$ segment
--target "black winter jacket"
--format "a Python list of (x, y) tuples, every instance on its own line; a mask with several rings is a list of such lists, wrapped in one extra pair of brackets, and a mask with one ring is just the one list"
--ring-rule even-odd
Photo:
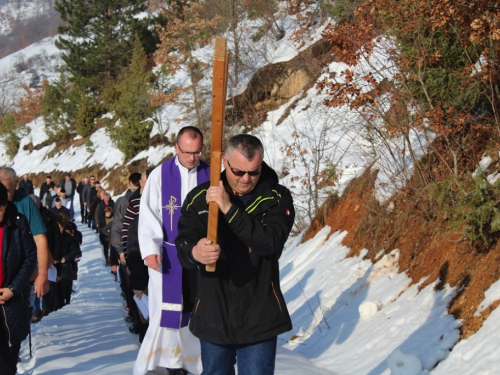
[(14, 291), (14, 296), (3, 305), (0, 305), (0, 324), (2, 324), (10, 342), (14, 344), (19, 343), (25, 339), (29, 332), (30, 318), (29, 302), (30, 290), (30, 279), (36, 264), (36, 245), (32, 236), (27, 219), (23, 215), (19, 214), (15, 206), (9, 202), (4, 216), (4, 223), (2, 253), (2, 257), (4, 272), (4, 280), (1, 287), (12, 287)]
[(132, 274), (130, 276), (131, 286), (133, 290), (147, 290), (149, 279), (148, 269), (144, 262), (141, 255), (138, 238), (138, 229), (139, 215), (137, 215), (134, 220), (130, 223), (128, 231), (127, 258), (127, 266)]
[(89, 196), (92, 188), (92, 186), (89, 181), (89, 183), (83, 186), (81, 197), (79, 198), (83, 201), (81, 202), (87, 202), (87, 208), (91, 207), (90, 206), (91, 201)]
[(53, 260), (60, 261), (62, 256), (61, 251), (61, 234), (59, 226), (57, 221), (58, 217), (57, 214), (42, 206), (40, 208), (40, 212), (47, 229), (46, 233), (49, 250), (53, 259)]
[(61, 263), (61, 275), (62, 279), (71, 280), (77, 280), (77, 265), (75, 259), (82, 256), (82, 253), (77, 238), (63, 231), (61, 235), (62, 254), (62, 258), (64, 258), (65, 263)]
[[(245, 207), (236, 199), (231, 201), (237, 206), (235, 211), (231, 210), (225, 215), (219, 212), (218, 237), (221, 253), (214, 273), (206, 272), (205, 266), (195, 261), (192, 255), (192, 249), (200, 239), (207, 236), (208, 206), (205, 199), (209, 183), (201, 185), (191, 191), (184, 202), (178, 226), (179, 231), (176, 241), (178, 256), (182, 265), (187, 268), (197, 267), (199, 271), (198, 288), (190, 323), (190, 331), (200, 339), (218, 344), (241, 344), (258, 342), (278, 335), (292, 328), (291, 320), (280, 287), (279, 265), (278, 261), (293, 224), (295, 213), (292, 198), (288, 189), (278, 184), (278, 178), (273, 170), (263, 163), (262, 173), (258, 183)], [(221, 177), (226, 185), (225, 171)]]
[(104, 210), (107, 207), (115, 208), (115, 202), (111, 199), (109, 200), (109, 204), (107, 205), (103, 202), (105, 201), (101, 199), (98, 203), (96, 209), (95, 218), (96, 216), (96, 223), (98, 224), (99, 228), (104, 228), (106, 225), (106, 220)]
[(50, 202), (53, 200), (51, 199), (47, 199), (47, 198), (46, 194), (48, 194), (50, 198), (50, 188), (54, 189), (56, 187), (55, 186), (54, 182), (49, 182), (51, 183), (47, 185), (47, 184), (45, 181), (41, 186), (40, 188), (39, 197), (42, 204), (42, 205), (46, 206), (46, 204), (43, 204), (45, 202)]
[(34, 194), (34, 186), (31, 180), (27, 179), (25, 184), (24, 179), (23, 179), (19, 182), (18, 189), (24, 192), (25, 194), (29, 195)]

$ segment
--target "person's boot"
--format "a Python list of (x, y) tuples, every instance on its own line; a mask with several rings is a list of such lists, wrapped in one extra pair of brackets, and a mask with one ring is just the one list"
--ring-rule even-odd
[(186, 370), (182, 369), (167, 369), (169, 375), (188, 375), (188, 372)]
[(137, 310), (132, 310), (133, 324), (130, 328), (129, 326), (129, 331), (134, 334), (139, 334), (140, 332), (140, 323), (141, 325), (139, 314)]
[(35, 324), (41, 321), (42, 317), (41, 313), (33, 313), (32, 320), (31, 318), (31, 323), (34, 323)]
[(141, 322), (140, 327), (139, 338), (139, 342), (142, 343), (148, 328), (149, 324), (148, 322), (145, 323)]

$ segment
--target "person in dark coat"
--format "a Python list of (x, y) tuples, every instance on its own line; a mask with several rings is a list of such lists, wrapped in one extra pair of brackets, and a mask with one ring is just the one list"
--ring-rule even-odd
[(71, 216), (70, 210), (63, 206), (61, 200), (58, 196), (54, 201), (55, 206), (50, 209), (50, 213), (51, 212), (58, 216), (62, 216), (61, 215), (65, 216), (66, 220), (69, 221)]
[(100, 185), (100, 181), (95, 181), (94, 186), (93, 186), (88, 194), (88, 206), (87, 204), (88, 217), (89, 223), (92, 229), (97, 231), (95, 212), (98, 204), (101, 199), (99, 195), (99, 193), (101, 189)]
[(73, 198), (76, 192), (77, 186), (76, 179), (72, 178), (70, 173), (66, 173), (64, 178), (60, 181), (59, 186), (60, 187), (66, 191), (67, 193), (68, 198), (74, 199)]
[(0, 182), (0, 311), (0, 375), (14, 375), (17, 371), (17, 364), (21, 343), (29, 333), (30, 321), (29, 297), (30, 293), (30, 278), (35, 268), (36, 262), (36, 245), (30, 230), (27, 219), (18, 212), (14, 204), (8, 202), (7, 188)]
[(55, 187), (55, 185), (51, 178), (51, 176), (47, 176), (45, 182), (41, 185), (40, 189), (39, 198), (43, 206), (47, 208), (51, 208), (51, 204), (52, 198), (51, 191), (53, 191)]
[[(58, 216), (42, 205), (40, 199), (35, 194), (30, 195), (37, 206), (47, 229), (47, 239), (50, 256), (49, 263), (59, 262), (61, 259), (61, 243), (60, 238), (61, 236), (58, 223)], [(32, 323), (36, 323), (41, 320), (43, 316), (47, 316), (51, 312), (57, 310), (58, 302), (57, 296), (58, 294), (58, 285), (55, 280), (49, 280), (49, 291), (43, 295), (41, 311), (39, 309), (39, 299), (36, 295), (33, 305), (33, 314)]]
[[(122, 246), (123, 252), (126, 262), (126, 267), (130, 282), (128, 289), (125, 293), (133, 294), (139, 299), (148, 294), (148, 287), (149, 277), (148, 268), (144, 263), (140, 251), (138, 235), (139, 210), (142, 191), (147, 181), (147, 178), (152, 169), (149, 169), (142, 173), (140, 183), (140, 189), (137, 189), (131, 196), (124, 216), (122, 232)], [(136, 303), (131, 303), (132, 310), (133, 326), (129, 328), (132, 332), (139, 332), (139, 342), (142, 342), (149, 326), (149, 320), (144, 319), (137, 307)]]
[(60, 181), (59, 186), (60, 188), (65, 190), (67, 198), (69, 199), (71, 205), (66, 207), (74, 212), (74, 208), (73, 204), (75, 193), (76, 195), (77, 184), (76, 179), (72, 178), (70, 173), (66, 173), (64, 178)]
[[(295, 214), (292, 196), (287, 188), (279, 184), (277, 174), (263, 161), (264, 149), (259, 139), (249, 134), (239, 134), (230, 139), (223, 157), (224, 171), (218, 186), (210, 186), (209, 182), (194, 188), (183, 203), (175, 242), (182, 267), (198, 270), (198, 283), (195, 298), (189, 294), (182, 300), (191, 302), (196, 306), (192, 311), (189, 327), (192, 333), (200, 339), (202, 365), (205, 374), (234, 374), (234, 362), (238, 365), (239, 373), (247, 372), (249, 366), (255, 374), (274, 374), (277, 336), (291, 329), (292, 324), (280, 286), (279, 259), (293, 225)], [(219, 208), (218, 221), (217, 244), (206, 238), (208, 222), (208, 202), (216, 202)], [(215, 272), (208, 272), (205, 266), (215, 264)]]
[(88, 184), (83, 187), (81, 199), (83, 200), (84, 209), (85, 213), (85, 223), (87, 223), (89, 228), (91, 227), (91, 224), (88, 211), (89, 208), (91, 203), (90, 197), (90, 193), (95, 184), (96, 180), (95, 176), (92, 175), (89, 180)]
[(82, 233), (78, 230), (76, 225), (74, 222), (70, 222), (66, 224), (65, 227), (69, 234), (70, 234), (76, 239), (80, 246), (83, 242), (83, 237)]
[[(58, 216), (47, 208), (41, 205), (40, 199), (34, 195), (31, 195), (31, 197), (36, 203), (47, 229), (47, 238), (49, 250), (52, 259), (51, 263), (56, 262), (60, 262), (62, 256), (61, 251), (61, 235), (58, 223)], [(57, 282), (49, 280), (50, 287), (49, 288), (49, 292), (44, 295), (42, 299), (42, 308), (41, 315), (46, 316), (51, 312), (57, 310), (59, 305), (58, 298), (58, 290), (59, 286)]]
[(60, 284), (63, 299), (62, 304), (65, 305), (70, 304), (73, 285), (73, 281), (77, 279), (77, 264), (75, 260), (82, 256), (81, 250), (78, 241), (78, 239), (71, 234), (71, 227), (68, 227), (69, 223), (62, 226), (62, 222), (60, 222), (62, 251), (61, 266), (61, 279)]
[(89, 178), (88, 177), (84, 177), (77, 186), (76, 190), (79, 195), (80, 204), (81, 222), (82, 223), (86, 223), (87, 221), (87, 213), (86, 208), (84, 204), (85, 201), (84, 196), (84, 191), (87, 186), (90, 186)]
[[(109, 251), (110, 233), (111, 225), (106, 228), (106, 226), (112, 222), (113, 218), (113, 214), (115, 203), (108, 192), (102, 190), (101, 194), (101, 199), (98, 204), (96, 208), (96, 225), (99, 231), (99, 238), (100, 242), (103, 247), (104, 258), (106, 265), (110, 265), (110, 255)], [(111, 216), (106, 216), (105, 209), (112, 208)], [(114, 266), (118, 266), (118, 254), (114, 254), (114, 260), (115, 258)], [(113, 271), (116, 272), (116, 269)]]
[(34, 193), (34, 186), (31, 180), (28, 179), (28, 175), (24, 173), (23, 178), (19, 183), (18, 188), (18, 190), (22, 191), (27, 195), (35, 194)]

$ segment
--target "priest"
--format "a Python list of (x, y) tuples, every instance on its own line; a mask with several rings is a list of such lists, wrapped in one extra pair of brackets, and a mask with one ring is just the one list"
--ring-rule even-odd
[(175, 147), (176, 155), (153, 170), (145, 186), (140, 205), (138, 236), (141, 254), (148, 268), (149, 274), (148, 294), (149, 298), (149, 327), (141, 346), (133, 371), (133, 375), (142, 375), (165, 367), (170, 375), (201, 374), (200, 346), (199, 340), (190, 333), (188, 325), (196, 294), (196, 270), (183, 270), (178, 259), (175, 244), (177, 233), (177, 225), (184, 199), (193, 188), (209, 180), (210, 174), (208, 165), (200, 160), (203, 146), (203, 136), (200, 130), (190, 125), (179, 130)]

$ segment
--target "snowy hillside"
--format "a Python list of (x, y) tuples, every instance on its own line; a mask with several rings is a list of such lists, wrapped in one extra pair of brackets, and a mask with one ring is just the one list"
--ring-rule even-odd
[(48, 14), (53, 8), (54, 0), (32, 0), (28, 1), (16, 0), (0, 0), (0, 21), (0, 35), (10, 34), (13, 30), (13, 26), (17, 23), (23, 23), (31, 19)]
[(48, 37), (25, 48), (0, 59), (0, 100), (4, 106), (11, 108), (16, 108), (19, 99), (25, 92), (20, 85), (24, 85), (32, 89), (40, 86), (41, 83), (44, 78), (51, 80), (57, 78), (59, 70), (63, 64), (59, 51), (54, 44), (55, 37)]
[[(373, 263), (365, 258), (366, 248), (358, 256), (347, 258), (350, 249), (341, 244), (346, 232), (330, 233), (328, 226), (302, 245), (299, 237), (291, 239), (281, 260), (282, 284), (293, 322), (293, 330), (280, 337), (277, 374), (354, 374), (358, 375), (485, 374), (499, 373), (500, 355), (496, 354), (496, 332), (500, 322), (500, 314), (496, 308), (476, 335), (458, 343), (460, 322), (448, 313), (448, 303), (458, 291), (448, 286), (437, 292), (434, 283), (422, 288), (422, 280), (410, 280), (405, 271), (398, 269), (399, 249), (389, 249)], [(281, 182), (292, 190), (298, 212), (306, 218), (311, 196), (301, 183), (308, 175), (313, 164), (323, 168), (334, 165), (340, 177), (337, 184), (320, 190), (320, 202), (332, 188), (342, 192), (350, 181), (371, 165), (380, 170), (373, 194), (382, 202), (398, 187), (400, 173), (411, 173), (412, 167), (407, 149), (400, 139), (390, 139), (397, 161), (366, 140), (362, 119), (347, 108), (333, 109), (322, 105), (326, 95), (314, 87), (298, 94), (277, 109), (267, 113), (267, 119), (252, 133), (262, 139), (266, 150), (265, 159), (283, 178)], [(20, 374), (128, 374), (138, 349), (136, 337), (128, 333), (119, 292), (102, 262), (100, 248), (94, 234), (82, 227), (84, 234), (84, 252), (74, 303), (42, 320), (33, 330), (34, 357), (30, 359), (27, 344), (23, 345)], [(86, 144), (71, 145), (65, 150), (55, 151), (53, 144), (48, 144), (44, 121), (40, 117), (27, 125), (27, 134), (22, 137), (19, 151), (11, 161), (6, 154), (4, 145), (0, 142), (0, 160), (16, 169), (19, 174), (42, 174), (54, 172), (73, 172), (96, 166), (103, 172), (98, 177), (107, 189), (108, 171), (124, 168), (143, 159), (148, 166), (155, 166), (175, 149), (160, 145), (144, 150), (128, 162), (113, 144), (105, 127), (96, 131)], [(20, 83), (35, 87), (43, 76), (54, 80), (62, 63), (53, 38), (47, 38), (0, 60), (0, 97), (14, 106), (21, 94)], [(246, 56), (246, 62), (253, 72), (268, 64), (290, 60), (320, 38), (324, 25), (316, 25), (300, 43), (293, 38), (294, 19), (285, 17), (280, 20), (286, 33), (280, 40), (262, 38), (260, 46)], [(155, 125), (150, 137), (161, 134), (169, 138), (183, 126), (191, 124), (186, 108), (176, 103), (162, 106), (154, 116)], [(289, 145), (306, 150), (329, 149), (329, 154), (316, 159), (298, 160), (285, 153)], [(385, 65), (383, 51), (376, 50), (357, 67), (364, 72), (373, 64)], [(421, 133), (411, 132), (409, 139), (420, 157), (429, 141)], [(318, 80), (338, 76), (345, 67), (337, 62), (326, 66)], [(229, 91), (232, 96), (243, 92), (252, 77), (247, 71)], [(214, 49), (210, 46), (196, 52), (197, 56), (210, 65)], [(500, 298), (500, 287), (493, 286), (485, 302), (486, 306)], [(177, 84), (186, 84), (189, 79), (185, 73), (179, 73), (175, 78)], [(201, 85), (211, 85), (211, 75), (208, 71)], [(189, 93), (181, 100), (190, 101)], [(103, 337), (97, 336), (92, 332), (101, 332)], [(298, 140), (293, 134), (303, 134)]]

